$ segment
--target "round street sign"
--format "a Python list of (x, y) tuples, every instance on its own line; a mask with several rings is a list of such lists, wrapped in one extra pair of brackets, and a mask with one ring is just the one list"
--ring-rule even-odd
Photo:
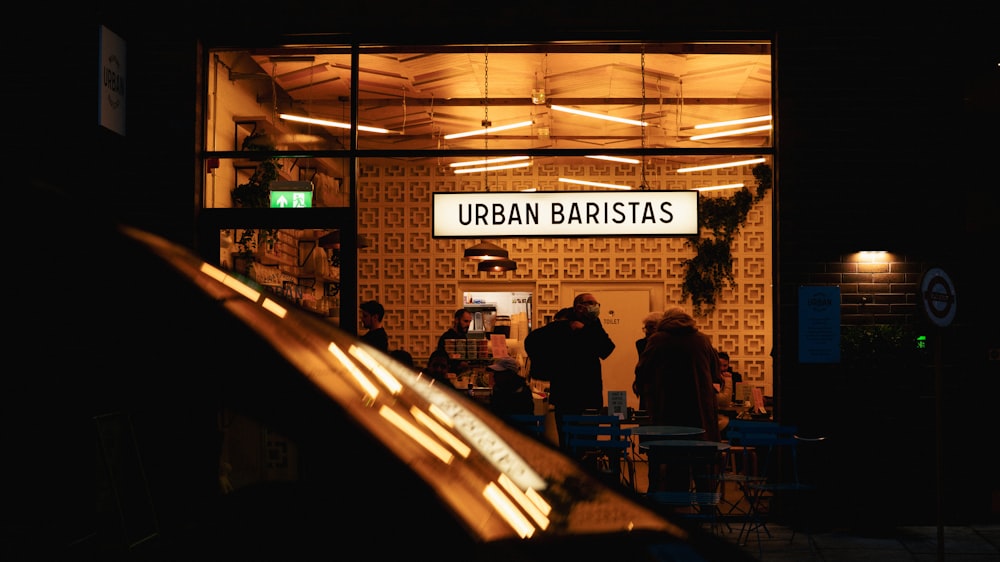
[(955, 315), (957, 302), (955, 288), (948, 275), (941, 268), (932, 268), (923, 275), (920, 286), (920, 298), (927, 316), (935, 325), (942, 327), (949, 326)]

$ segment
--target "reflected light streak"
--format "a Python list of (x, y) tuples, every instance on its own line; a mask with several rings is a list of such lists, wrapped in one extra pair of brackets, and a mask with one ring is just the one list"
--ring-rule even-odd
[(435, 416), (441, 423), (450, 428), (454, 427), (454, 420), (445, 412), (439, 407), (433, 403), (428, 408), (431, 414)]
[(535, 528), (528, 519), (524, 516), (495, 483), (490, 482), (483, 491), (482, 494), (494, 507), (501, 516), (518, 534), (522, 538), (529, 538), (535, 533)]
[(558, 182), (600, 187), (621, 190), (632, 190), (631, 186), (624, 186), (620, 185), (589, 181), (566, 178), (558, 178)]
[(266, 310), (274, 314), (280, 318), (284, 318), (287, 314), (288, 310), (283, 306), (269, 298), (265, 298), (263, 304), (262, 302), (262, 307)]
[(392, 410), (390, 407), (383, 405), (379, 410), (379, 414), (388, 421), (398, 428), (405, 434), (422, 446), (429, 452), (446, 464), (450, 464), (454, 459), (454, 455), (437, 442), (422, 432), (414, 425)]
[(702, 171), (732, 167), (736, 167), (741, 166), (766, 162), (766, 158), (761, 157), (745, 160), (714, 164), (690, 167), (679, 168), (675, 171), (678, 173), (684, 173)]
[(537, 505), (505, 475), (501, 474), (498, 479), (500, 485), (535, 522), (540, 529), (544, 530), (548, 528), (550, 521), (547, 516), (551, 509), (550, 505), (545, 502), (544, 507), (547, 508), (544, 514), (538, 505)]
[(357, 359), (375, 374), (375, 375), (390, 392), (392, 394), (398, 394), (403, 388), (402, 384), (392, 374), (387, 371), (383, 365), (362, 348), (358, 346), (352, 345), (348, 352)]
[(429, 429), (440, 439), (445, 442), (450, 446), (463, 458), (467, 458), (471, 452), (471, 448), (457, 438), (447, 429), (438, 423), (435, 419), (419, 409), (415, 407), (411, 407), (410, 414), (419, 422)]
[(525, 492), (526, 496), (547, 516), (551, 512), (552, 508), (548, 502), (533, 488), (528, 488)]
[(242, 281), (225, 272), (206, 263), (203, 263), (200, 268), (201, 272), (230, 288), (236, 291), (251, 301), (256, 302), (262, 296), (260, 292), (247, 285)]
[(336, 344), (331, 342), (328, 349), (343, 366), (350, 372), (352, 376), (362, 387), (372, 399), (378, 396), (379, 390), (358, 368), (350, 359)]

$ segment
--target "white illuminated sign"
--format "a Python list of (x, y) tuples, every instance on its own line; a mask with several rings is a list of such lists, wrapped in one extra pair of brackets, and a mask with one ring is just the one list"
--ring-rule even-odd
[(99, 91), (98, 120), (100, 125), (123, 136), (126, 131), (126, 66), (126, 43), (119, 36), (102, 26), (100, 30), (99, 77)]
[(566, 236), (693, 236), (698, 234), (698, 191), (647, 191), (530, 192), (433, 193), (433, 237), (448, 238)]

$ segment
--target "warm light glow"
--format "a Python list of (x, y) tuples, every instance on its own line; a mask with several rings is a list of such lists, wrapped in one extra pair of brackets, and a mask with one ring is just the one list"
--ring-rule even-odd
[(620, 157), (604, 155), (587, 155), (586, 158), (598, 159), (603, 160), (610, 161), (633, 164), (639, 164), (640, 160), (637, 159)]
[(558, 178), (559, 182), (607, 188), (621, 190), (632, 190), (631, 186), (627, 186), (581, 180), (566, 178)]
[(451, 167), (458, 167), (473, 166), (498, 164), (506, 162), (522, 161), (531, 158), (528, 156), (512, 156), (508, 157), (489, 158), (478, 160), (462, 162), (455, 162), (448, 165)]
[(772, 125), (767, 125), (730, 130), (691, 136), (689, 139), (693, 141), (735, 135), (747, 134), (757, 132), (772, 130)]
[(446, 135), (442, 138), (447, 139), (453, 139), (486, 134), (492, 133), (529, 126), (533, 124), (533, 121), (529, 120), (507, 125), (492, 127), (485, 127), (481, 129)]
[(371, 370), (384, 386), (394, 395), (399, 393), (403, 387), (401, 383), (390, 373), (385, 368), (380, 361), (376, 360), (372, 355), (360, 347), (356, 346), (351, 346), (349, 353), (356, 358), (370, 370)]
[(455, 174), (463, 174), (494, 171), (498, 170), (520, 168), (531, 166), (532, 162), (529, 161), (525, 162), (515, 162), (507, 164), (503, 164), (495, 166), (491, 165), (475, 168), (461, 168), (453, 170)]
[(483, 497), (487, 499), (501, 516), (515, 531), (522, 538), (528, 538), (532, 536), (536, 529), (531, 523), (517, 508), (495, 483), (491, 482), (487, 486), (482, 493)]
[(704, 129), (736, 125), (740, 125), (764, 121), (769, 121), (773, 118), (770, 114), (769, 115), (761, 116), (718, 122), (698, 124), (694, 126), (694, 129)]
[(495, 273), (504, 272), (517, 269), (516, 262), (508, 259), (493, 259), (489, 260), (482, 260), (477, 266), (479, 272), (493, 272)]
[(447, 444), (458, 453), (461, 457), (466, 458), (471, 454), (471, 448), (459, 439), (439, 423), (432, 417), (415, 407), (411, 407), (410, 413), (415, 419), (426, 427), (440, 439)]
[(262, 307), (280, 318), (284, 318), (287, 314), (287, 308), (272, 300), (268, 298), (265, 298), (263, 304), (262, 302)]
[(261, 295), (260, 292), (247, 285), (240, 280), (232, 276), (226, 276), (223, 282), (223, 284), (235, 290), (245, 297), (253, 302), (257, 302)]
[(647, 122), (623, 118), (616, 117), (608, 115), (579, 110), (564, 106), (556, 105), (550, 105), (551, 109), (572, 114), (600, 119), (610, 121), (639, 126), (648, 126)]
[(380, 391), (360, 370), (340, 348), (336, 344), (331, 342), (328, 349), (343, 366), (349, 371), (352, 376), (362, 387), (367, 394), (373, 399), (377, 397)]
[(740, 188), (744, 187), (744, 183), (735, 183), (733, 184), (729, 184), (712, 186), (702, 187), (696, 187), (692, 189), (699, 191), (712, 191), (719, 190)]
[(748, 165), (766, 162), (766, 158), (761, 157), (747, 160), (729, 162), (716, 164), (697, 166), (693, 167), (679, 168), (675, 171), (678, 173), (684, 173), (701, 171)]
[(402, 431), (405, 434), (422, 446), (429, 452), (446, 464), (450, 464), (454, 459), (454, 455), (445, 448), (414, 425), (387, 406), (382, 406), (379, 410), (380, 415)]
[[(278, 115), (282, 119), (286, 120), (331, 127), (347, 129), (351, 128), (350, 124), (341, 122), (313, 118), (282, 113)], [(358, 130), (362, 131), (378, 133), (390, 133), (390, 130), (382, 128), (358, 125)]]
[[(551, 524), (546, 514), (552, 509), (546, 502), (544, 505), (547, 509), (544, 514), (539, 506), (520, 489), (515, 484), (511, 479), (504, 474), (499, 475), (498, 482), (511, 498), (513, 498), (517, 503), (535, 522), (543, 531)], [(534, 496), (539, 497), (536, 492)], [(532, 491), (529, 487), (529, 491)]]

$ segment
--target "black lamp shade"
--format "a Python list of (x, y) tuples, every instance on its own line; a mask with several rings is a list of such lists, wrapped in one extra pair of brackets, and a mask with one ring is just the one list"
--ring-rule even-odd
[(481, 272), (493, 272), (497, 273), (509, 271), (518, 269), (515, 261), (507, 259), (493, 259), (491, 260), (483, 260), (478, 265), (478, 270)]
[(507, 260), (509, 257), (509, 252), (502, 247), (486, 241), (483, 241), (476, 245), (468, 248), (464, 252), (464, 257), (468, 258), (484, 260)]

